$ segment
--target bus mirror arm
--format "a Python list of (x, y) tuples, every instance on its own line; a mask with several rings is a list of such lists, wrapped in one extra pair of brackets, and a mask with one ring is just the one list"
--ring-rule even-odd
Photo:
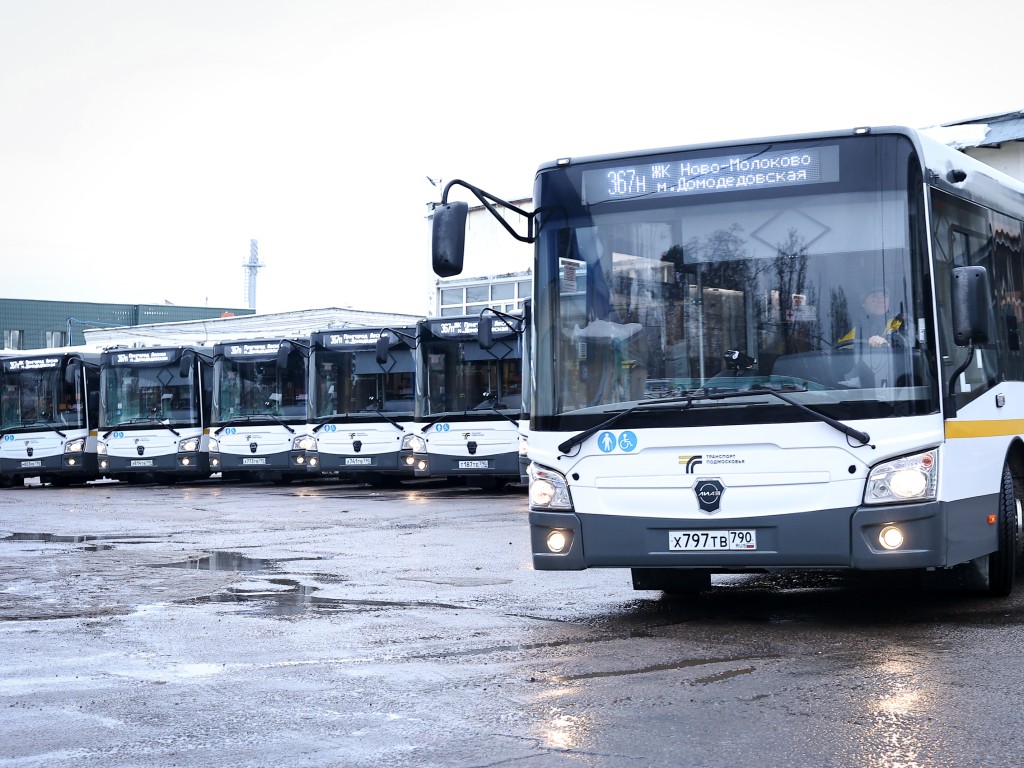
[[(536, 212), (527, 211), (459, 179), (454, 179), (445, 186), (440, 203), (433, 205), (431, 220), (431, 235), (432, 263), (435, 274), (441, 277), (450, 277), (461, 273), (464, 261), (466, 221), (468, 214), (468, 204), (461, 201), (448, 202), (449, 191), (456, 185), (464, 187), (472, 193), (500, 224), (518, 241), (528, 243), (535, 242), (534, 221)], [(524, 217), (527, 223), (527, 235), (521, 235), (508, 223), (495, 207), (494, 202)]]
[[(456, 185), (462, 186), (471, 192), (501, 225), (516, 239), (521, 242), (528, 243), (535, 242), (534, 222), (536, 211), (531, 212), (512, 204), (460, 179), (454, 179), (445, 186), (442, 197), (441, 205), (447, 205), (449, 190)], [(515, 230), (495, 208), (492, 202), (505, 207), (523, 217), (527, 224), (527, 232), (526, 236), (518, 234)]]
[(483, 350), (489, 350), (494, 346), (493, 329), (493, 318), (489, 315), (494, 315), (506, 322), (515, 334), (521, 336), (524, 332), (526, 323), (524, 317), (508, 314), (490, 307), (486, 307), (480, 311), (478, 330), (478, 343)]
[(944, 403), (944, 414), (945, 418), (954, 418), (957, 412), (957, 408), (955, 398), (955, 389), (957, 380), (970, 364), (974, 355), (974, 344), (971, 340), (967, 346), (967, 355), (964, 361), (953, 371), (948, 382), (947, 393)]

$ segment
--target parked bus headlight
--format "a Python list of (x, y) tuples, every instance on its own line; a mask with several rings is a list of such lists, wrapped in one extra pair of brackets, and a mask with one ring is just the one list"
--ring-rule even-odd
[(543, 468), (531, 463), (528, 469), (528, 474), (530, 479), (529, 488), (530, 504), (532, 508), (547, 509), (573, 509), (564, 475), (549, 469)]
[(866, 504), (881, 504), (908, 501), (920, 501), (935, 500), (937, 493), (937, 449), (926, 452), (903, 457), (877, 465), (869, 474), (864, 500)]
[(68, 441), (63, 448), (65, 453), (79, 453), (84, 452), (86, 440), (83, 438)]
[(211, 437), (208, 444), (208, 450), (211, 452), (219, 452), (219, 440), (215, 438)]
[(518, 452), (520, 457), (526, 457), (528, 454), (528, 437), (525, 435), (520, 435), (518, 445)]
[(401, 449), (406, 450), (410, 450), (416, 453), (421, 453), (425, 452), (426, 446), (426, 442), (423, 437), (416, 435), (406, 435), (402, 438)]
[(180, 441), (178, 445), (178, 452), (195, 452), (199, 450), (200, 438), (194, 437)]
[(294, 450), (317, 450), (317, 443), (314, 437), (307, 435), (302, 435), (293, 439), (292, 448)]
[(97, 455), (106, 455), (108, 451), (106, 442), (102, 441), (97, 441)]

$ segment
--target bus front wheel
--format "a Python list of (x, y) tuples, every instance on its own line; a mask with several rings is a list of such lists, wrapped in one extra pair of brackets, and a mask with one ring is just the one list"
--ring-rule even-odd
[(1021, 538), (1021, 517), (1018, 511), (1018, 500), (1015, 492), (1012, 474), (1008, 466), (1004, 465), (1002, 475), (996, 522), (998, 549), (989, 555), (989, 594), (1000, 597), (1007, 596), (1012, 592), (1014, 580), (1017, 573), (1017, 567)]

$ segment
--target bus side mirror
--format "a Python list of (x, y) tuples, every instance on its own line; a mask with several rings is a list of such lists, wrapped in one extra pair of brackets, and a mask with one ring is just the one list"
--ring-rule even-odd
[(286, 341), (281, 343), (278, 349), (276, 363), (278, 368), (282, 369), (287, 367), (287, 360), (293, 349), (293, 345), (291, 343)]
[(75, 359), (67, 363), (64, 372), (64, 379), (66, 384), (71, 385), (75, 384), (79, 372), (81, 368), (81, 363)]
[(954, 339), (957, 346), (966, 346), (971, 342), (986, 343), (990, 337), (989, 310), (990, 294), (987, 272), (984, 267), (971, 266), (969, 267), (957, 267), (952, 270), (952, 300), (951, 304)]
[(468, 203), (460, 201), (435, 206), (432, 216), (432, 261), (434, 273), (441, 277), (448, 277), (460, 274), (463, 268), (465, 241), (465, 231), (468, 212)]
[(194, 361), (194, 355), (190, 352), (184, 352), (179, 359), (179, 377), (183, 379), (189, 378)]
[(384, 365), (388, 362), (390, 339), (389, 334), (383, 332), (378, 338), (376, 344), (376, 349), (375, 353), (377, 365)]
[(478, 325), (478, 343), (481, 349), (488, 350), (492, 348), (494, 344), (493, 333), (493, 318), (489, 315), (480, 318)]

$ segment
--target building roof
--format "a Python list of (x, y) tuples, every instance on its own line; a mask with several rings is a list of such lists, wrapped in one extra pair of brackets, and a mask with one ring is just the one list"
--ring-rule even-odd
[(952, 129), (941, 132), (955, 138), (947, 142), (959, 149), (974, 147), (990, 147), (1013, 141), (1024, 141), (1024, 110), (1020, 110), (957, 121), (942, 124), (938, 129)]
[(422, 316), (341, 308), (326, 308), (278, 313), (260, 314), (181, 322), (86, 329), (84, 332), (88, 346), (107, 347), (115, 345), (209, 345), (220, 342), (262, 338), (303, 338), (314, 332), (350, 328), (414, 325)]

